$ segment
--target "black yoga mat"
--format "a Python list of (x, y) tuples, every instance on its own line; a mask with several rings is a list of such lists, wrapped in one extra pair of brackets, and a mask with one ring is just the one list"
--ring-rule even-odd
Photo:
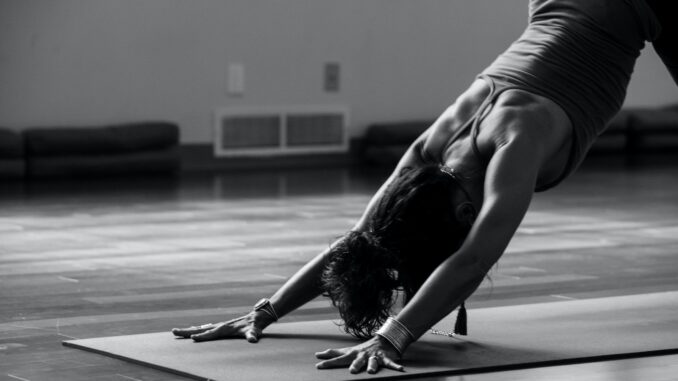
[[(406, 370), (405, 374), (384, 369), (376, 375), (361, 374), (351, 375), (347, 369), (316, 370), (314, 352), (326, 349), (353, 345), (359, 342), (343, 333), (333, 321), (282, 323), (271, 326), (257, 345), (241, 340), (227, 340), (199, 343), (184, 339), (176, 339), (168, 332), (66, 341), (64, 345), (110, 356), (202, 380), (331, 380), (390, 378), (482, 372), (672, 353), (678, 353), (678, 291), (648, 294), (469, 310), (470, 335), (464, 338), (454, 338), (427, 333), (410, 347), (402, 362)], [(441, 330), (451, 330), (454, 320), (452, 315), (435, 327)]]

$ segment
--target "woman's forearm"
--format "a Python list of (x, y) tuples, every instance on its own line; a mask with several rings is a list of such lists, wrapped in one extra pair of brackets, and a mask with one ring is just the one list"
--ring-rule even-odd
[(476, 265), (472, 263), (463, 263), (452, 256), (449, 261), (445, 262), (435, 270), (411, 300), (397, 316), (397, 320), (406, 326), (411, 332), (416, 340), (435, 324), (449, 314), (473, 293), (481, 283), (486, 274)]
[(294, 274), (270, 299), (279, 317), (284, 316), (318, 296), (322, 293), (320, 281), (321, 275), (324, 269), (329, 248), (325, 250), (310, 261)]

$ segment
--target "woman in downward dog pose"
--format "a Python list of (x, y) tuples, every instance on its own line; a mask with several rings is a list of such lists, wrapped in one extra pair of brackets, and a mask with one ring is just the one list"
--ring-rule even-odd
[[(667, 2), (648, 0), (530, 0), (530, 23), (521, 37), (497, 58), (443, 114), (410, 146), (391, 175), (373, 197), (355, 227), (304, 266), (269, 299), (260, 300), (249, 314), (227, 322), (172, 330), (175, 335), (201, 341), (240, 336), (256, 343), (267, 326), (321, 294), (328, 296), (340, 313), (346, 332), (367, 340), (353, 347), (326, 350), (315, 354), (320, 359), (317, 368), (348, 367), (353, 374), (365, 370), (371, 374), (382, 368), (404, 370), (398, 363), (410, 345), (442, 318), (461, 305), (460, 316), (464, 317), (463, 302), (474, 292), (508, 245), (528, 208), (534, 191), (543, 191), (558, 184), (576, 169), (593, 141), (622, 105), (634, 64), (646, 41), (651, 41), (674, 77), (678, 82), (678, 42), (673, 24), (657, 18), (670, 15)], [(396, 316), (390, 316), (395, 290), (403, 290), (405, 305)], [(461, 334), (465, 329), (463, 319), (457, 323)]]

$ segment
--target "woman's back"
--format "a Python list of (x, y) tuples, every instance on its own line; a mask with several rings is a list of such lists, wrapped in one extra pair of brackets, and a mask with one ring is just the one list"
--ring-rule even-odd
[(609, 121), (621, 108), (635, 63), (646, 40), (653, 40), (660, 32), (660, 26), (651, 10), (643, 0), (531, 0), (530, 5), (530, 22), (523, 35), (491, 64), (484, 73), (508, 84), (548, 98), (560, 105), (573, 123), (574, 143), (571, 162), (568, 172), (572, 172), (581, 161), (595, 138), (603, 131)]

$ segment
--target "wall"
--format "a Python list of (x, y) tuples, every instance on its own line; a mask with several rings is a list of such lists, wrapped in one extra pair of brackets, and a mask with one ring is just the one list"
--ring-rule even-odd
[[(434, 117), (464, 89), (474, 77), (524, 29), (527, 15), (527, 0), (192, 0), (0, 0), (0, 125), (22, 128), (39, 125), (84, 125), (154, 118), (174, 120), (181, 125), (184, 143), (211, 142), (211, 114), (216, 107), (238, 105), (279, 105), (343, 103), (352, 107), (352, 135), (359, 135), (369, 122)], [(678, 101), (678, 90), (653, 52), (649, 50), (640, 60), (627, 103), (633, 105), (654, 105)], [(246, 71), (246, 93), (240, 97), (229, 96), (225, 88), (228, 63), (243, 63)], [(328, 60), (342, 63), (341, 91), (333, 95), (323, 92), (322, 68)]]

